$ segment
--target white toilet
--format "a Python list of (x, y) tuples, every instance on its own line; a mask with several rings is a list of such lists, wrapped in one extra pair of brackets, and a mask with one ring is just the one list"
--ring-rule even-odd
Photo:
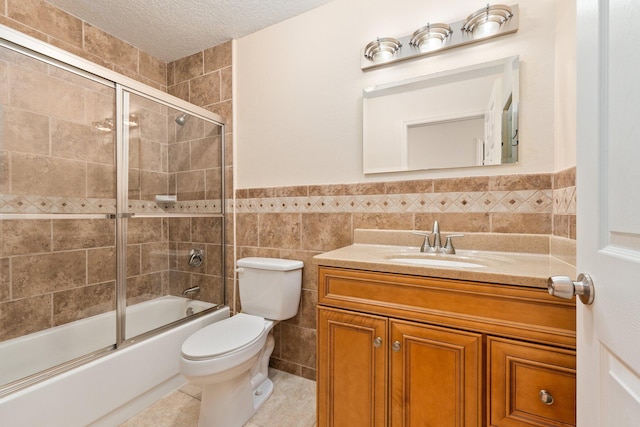
[(238, 260), (239, 289), (242, 313), (207, 326), (194, 333), (183, 343), (180, 364), (182, 373), (189, 381), (203, 386), (199, 423), (199, 427), (242, 427), (273, 392), (273, 384), (268, 377), (269, 358), (274, 348), (274, 339), (271, 332), (277, 321), (292, 318), (297, 314), (300, 299), (303, 261), (251, 257)]

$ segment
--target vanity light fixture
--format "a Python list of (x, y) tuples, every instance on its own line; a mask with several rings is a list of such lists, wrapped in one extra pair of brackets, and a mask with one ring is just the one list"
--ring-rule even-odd
[(437, 23), (435, 24), (430, 24), (417, 30), (413, 33), (410, 41), (410, 45), (416, 47), (421, 51), (430, 51), (438, 49), (442, 47), (452, 33), (451, 27), (446, 24)]
[(462, 31), (473, 34), (473, 36), (478, 38), (482, 37), (486, 37), (495, 33), (499, 30), (504, 23), (511, 19), (513, 15), (512, 10), (509, 6), (499, 4), (497, 5), (489, 5), (488, 3), (486, 7), (478, 10), (469, 16), (465, 21), (462, 27)]
[(483, 41), (496, 37), (517, 32), (519, 23), (519, 10), (518, 5), (507, 6), (502, 4), (488, 5), (478, 10), (465, 19), (449, 24), (429, 24), (416, 30), (412, 34), (398, 39), (390, 37), (379, 38), (367, 44), (361, 54), (361, 67), (363, 71), (373, 68), (383, 66), (402, 61), (419, 58), (429, 55), (436, 54), (449, 49)]
[(385, 37), (383, 38), (378, 38), (367, 45), (364, 50), (364, 55), (368, 60), (376, 62), (387, 61), (391, 59), (401, 47), (402, 45), (399, 40), (391, 37)]

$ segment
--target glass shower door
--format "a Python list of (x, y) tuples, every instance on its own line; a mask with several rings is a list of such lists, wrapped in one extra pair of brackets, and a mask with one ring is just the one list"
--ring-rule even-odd
[(74, 359), (78, 360), (93, 353), (113, 348), (115, 343), (116, 269), (115, 215), (116, 211), (115, 94), (114, 84), (2, 41), (0, 51), (0, 256), (0, 387)]
[[(205, 118), (180, 110), (139, 93), (125, 90), (123, 115), (130, 124), (124, 128), (125, 145), (128, 149), (126, 216), (127, 237), (126, 242), (127, 263), (126, 284), (126, 325), (125, 340), (198, 313), (217, 304), (224, 304), (223, 271), (224, 260), (223, 149), (222, 126)], [(152, 315), (141, 315), (143, 304)]]

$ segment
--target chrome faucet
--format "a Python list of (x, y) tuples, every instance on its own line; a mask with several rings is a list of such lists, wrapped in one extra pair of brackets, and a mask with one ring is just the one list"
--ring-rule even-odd
[(432, 248), (430, 242), (430, 237), (431, 233), (429, 232), (421, 232), (415, 231), (411, 234), (422, 236), (424, 237), (424, 240), (420, 248), (420, 253), (430, 252)]
[[(438, 220), (434, 221), (432, 232), (413, 232), (413, 234), (424, 236), (424, 241), (420, 248), (420, 252), (425, 253), (431, 253), (454, 254), (456, 253), (452, 241), (452, 237), (463, 237), (463, 234), (455, 234), (447, 235), (446, 238), (444, 248), (442, 245)], [(434, 240), (433, 245), (430, 244), (430, 235), (434, 235)]]
[(194, 286), (184, 290), (182, 293), (183, 296), (188, 296), (191, 298), (193, 298), (193, 294), (197, 293), (200, 291), (200, 287), (198, 286)]
[(432, 233), (434, 236), (434, 243), (432, 247), (434, 252), (439, 252), (442, 247), (441, 243), (441, 239), (439, 227), (439, 223), (436, 219), (433, 224), (433, 229)]

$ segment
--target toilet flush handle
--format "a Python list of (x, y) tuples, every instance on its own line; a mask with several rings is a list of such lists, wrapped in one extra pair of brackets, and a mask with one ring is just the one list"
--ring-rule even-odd
[(235, 271), (236, 273), (240, 273), (244, 272), (244, 268), (240, 267), (236, 268)]

